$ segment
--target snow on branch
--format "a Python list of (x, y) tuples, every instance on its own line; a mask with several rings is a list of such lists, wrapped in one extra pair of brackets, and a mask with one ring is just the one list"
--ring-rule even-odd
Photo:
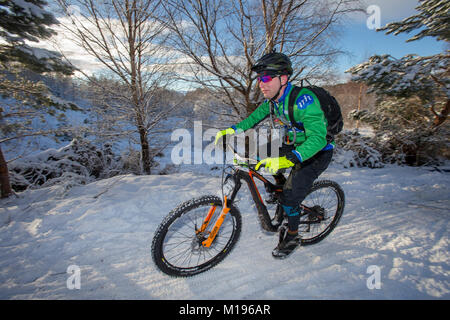
[(11, 177), (11, 184), (14, 190), (21, 191), (30, 188), (35, 188), (52, 186), (58, 184), (62, 184), (65, 190), (75, 185), (86, 184), (98, 179), (111, 177), (119, 173), (117, 158), (113, 154), (110, 145), (105, 145), (102, 150), (97, 148), (87, 141), (74, 139), (69, 145), (59, 149), (49, 149), (41, 152), (35, 155), (26, 157), (12, 162), (8, 165)]
[(450, 78), (448, 77), (450, 68), (450, 54), (446, 53), (442, 53), (434, 56), (423, 57), (411, 54), (405, 56), (400, 59), (396, 59), (389, 55), (376, 55), (371, 57), (368, 61), (350, 68), (347, 72), (351, 73), (353, 81), (365, 82), (372, 88), (368, 91), (391, 96), (402, 97), (407, 97), (417, 95), (425, 101), (430, 101), (433, 97), (433, 93), (444, 93), (450, 99)]
[(387, 30), (387, 34), (393, 33), (397, 35), (401, 33), (409, 33), (415, 30), (421, 30), (414, 36), (406, 41), (409, 42), (421, 39), (428, 36), (434, 37), (438, 40), (450, 41), (450, 35), (449, 27), (450, 19), (450, 2), (447, 0), (428, 0), (424, 1), (421, 1), (420, 5), (416, 7), (418, 14), (407, 18), (399, 22), (388, 23), (386, 26), (377, 30), (378, 31)]

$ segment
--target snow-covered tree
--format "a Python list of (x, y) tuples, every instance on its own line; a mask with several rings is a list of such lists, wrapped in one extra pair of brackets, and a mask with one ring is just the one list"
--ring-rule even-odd
[[(165, 25), (155, 20), (160, 13), (160, 7), (161, 1), (143, 0), (120, 1), (116, 0), (95, 1), (87, 0), (57, 0), (61, 8), (65, 11), (67, 23), (62, 23), (69, 37), (82, 48), (84, 52), (95, 58), (107, 71), (109, 77), (120, 83), (120, 88), (106, 86), (88, 74), (84, 74), (90, 81), (94, 85), (115, 102), (105, 101), (104, 106), (128, 123), (131, 138), (136, 138), (141, 147), (142, 171), (150, 175), (153, 160), (151, 135), (174, 106), (167, 107), (161, 110), (156, 107), (161, 101), (158, 94), (172, 82), (168, 63), (173, 54), (166, 44), (167, 33)], [(81, 10), (74, 15), (70, 9), (75, 6)]]
[(428, 36), (434, 37), (438, 40), (450, 41), (450, 19), (449, 21), (450, 3), (446, 0), (420, 0), (420, 4), (416, 8), (419, 13), (413, 16), (407, 18), (400, 22), (394, 22), (386, 25), (378, 30), (387, 30), (387, 34), (393, 33), (396, 35), (404, 32), (409, 33), (415, 31), (419, 31), (416, 35), (407, 40), (407, 42), (418, 40)]
[(209, 107), (210, 112), (219, 113), (228, 123), (246, 118), (259, 104), (263, 98), (257, 87), (257, 82), (250, 68), (262, 55), (275, 49), (289, 56), (294, 66), (294, 73), (290, 80), (295, 81), (305, 78), (312, 80), (323, 80), (331, 75), (331, 67), (337, 55), (342, 52), (336, 47), (336, 26), (347, 13), (358, 9), (360, 3), (356, 0), (302, 0), (261, 0), (257, 1), (229, 0), (199, 0), (195, 1), (175, 0), (161, 1), (166, 12), (171, 44), (179, 53), (178, 63), (180, 68), (180, 79), (193, 83), (208, 91), (209, 95), (221, 100), (232, 112), (225, 112)]
[[(377, 55), (370, 57), (368, 61), (353, 67), (348, 70), (353, 76), (351, 80), (367, 83), (370, 92), (376, 93), (378, 97), (375, 112), (353, 112), (354, 117), (372, 125), (375, 129), (381, 145), (387, 148), (386, 153), (396, 162), (401, 162), (406, 159), (405, 163), (412, 164), (432, 163), (439, 155), (443, 153), (441, 147), (445, 146), (449, 135), (448, 128), (442, 125), (447, 118), (450, 108), (450, 50), (431, 56), (421, 56), (410, 54), (398, 59), (388, 55)], [(423, 0), (416, 8), (418, 14), (407, 18), (400, 22), (391, 23), (378, 30), (395, 34), (417, 32), (408, 41), (413, 41), (428, 37), (432, 37), (439, 41), (450, 42), (450, 2), (442, 0)]]
[(39, 73), (50, 72), (62, 73), (68, 75), (74, 71), (73, 67), (63, 61), (58, 53), (47, 50), (35, 48), (25, 42), (38, 42), (42, 39), (47, 39), (54, 33), (50, 27), (58, 22), (51, 12), (44, 10), (46, 2), (41, 0), (0, 0), (0, 94), (3, 99), (0, 109), (0, 130), (2, 138), (0, 142), (0, 173), (1, 197), (7, 197), (12, 193), (10, 185), (8, 169), (6, 160), (1, 149), (1, 144), (14, 139), (48, 133), (47, 131), (33, 130), (32, 122), (37, 119), (42, 121), (45, 113), (56, 116), (58, 110), (63, 110), (69, 106), (63, 101), (56, 101), (49, 92), (47, 87), (41, 82), (34, 82), (25, 78), (21, 72), (26, 69)]
[[(450, 50), (438, 54), (424, 57), (410, 54), (398, 59), (388, 55), (374, 55), (367, 61), (352, 68), (347, 71), (353, 74), (353, 80), (367, 83), (370, 88), (370, 92), (397, 98), (418, 97), (424, 106), (429, 107), (430, 112), (436, 116), (432, 125), (437, 126), (444, 122), (450, 109)], [(406, 41), (414, 41), (429, 36), (441, 41), (450, 42), (450, 2), (443, 0), (424, 0), (416, 8), (419, 12), (418, 14), (407, 18), (400, 22), (390, 23), (378, 30), (396, 34), (418, 31), (418, 33)], [(441, 107), (441, 112), (437, 112), (435, 107)]]
[(50, 27), (58, 23), (54, 15), (44, 9), (48, 2), (41, 0), (0, 0), (0, 36), (3, 41), (0, 45), (0, 62), (7, 62), (14, 61), (19, 62), (27, 68), (39, 73), (46, 72), (59, 72), (70, 75), (74, 70), (71, 65), (61, 59), (61, 55), (56, 52), (30, 46), (25, 42), (38, 42), (43, 39), (47, 39), (56, 33)]

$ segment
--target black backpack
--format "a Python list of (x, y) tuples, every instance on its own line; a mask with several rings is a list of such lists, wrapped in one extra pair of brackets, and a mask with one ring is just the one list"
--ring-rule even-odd
[[(305, 87), (314, 93), (317, 97), (328, 123), (327, 130), (327, 141), (328, 143), (334, 140), (335, 135), (342, 131), (343, 127), (343, 119), (340, 106), (335, 98), (327, 91), (324, 88), (310, 85)], [(289, 115), (290, 120), (292, 125), (299, 129), (304, 131), (304, 127), (298, 124), (294, 119), (294, 115), (293, 109), (296, 102), (297, 97), (303, 87), (294, 86), (290, 94), (288, 109)]]

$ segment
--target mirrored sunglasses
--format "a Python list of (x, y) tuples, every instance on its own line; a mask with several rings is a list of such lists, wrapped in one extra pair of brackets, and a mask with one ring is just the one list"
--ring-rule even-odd
[(266, 83), (272, 81), (275, 77), (276, 76), (265, 75), (263, 76), (256, 77), (258, 78), (256, 79), (260, 82)]

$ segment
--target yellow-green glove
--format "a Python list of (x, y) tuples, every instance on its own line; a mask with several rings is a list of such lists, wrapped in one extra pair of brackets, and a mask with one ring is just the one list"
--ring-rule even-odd
[(225, 135), (230, 135), (235, 133), (235, 130), (233, 128), (229, 128), (224, 130), (219, 131), (216, 135), (215, 141), (215, 145), (216, 145), (219, 139)]
[(283, 157), (267, 158), (266, 158), (262, 160), (256, 165), (255, 170), (258, 170), (261, 165), (265, 163), (265, 170), (271, 172), (269, 173), (276, 174), (277, 170), (288, 168), (294, 166), (295, 164), (289, 160), (284, 156)]

